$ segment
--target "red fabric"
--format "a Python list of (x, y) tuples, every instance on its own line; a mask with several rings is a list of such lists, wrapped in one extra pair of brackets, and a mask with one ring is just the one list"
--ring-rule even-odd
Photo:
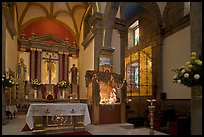
[(35, 74), (34, 72), (35, 76), (34, 74), (35, 78), (37, 78), (37, 66), (38, 68), (37, 64), (37, 60), (38, 62), (37, 57), (38, 53), (39, 52), (35, 51)]
[(62, 71), (61, 69), (62, 73), (62, 80), (64, 80), (64, 72), (65, 60), (65, 55), (63, 53), (62, 58)]
[(22, 132), (27, 131), (31, 131), (31, 130), (27, 124), (25, 124), (25, 125), (21, 131)]
[(58, 86), (56, 85), (54, 85), (54, 94), (55, 100), (57, 98), (58, 90)]
[(42, 98), (45, 99), (46, 97), (46, 85), (44, 84), (42, 84), (41, 87)]

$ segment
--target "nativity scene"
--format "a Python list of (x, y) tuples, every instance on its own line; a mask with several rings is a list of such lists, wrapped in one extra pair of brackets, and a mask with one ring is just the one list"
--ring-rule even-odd
[(100, 134), (123, 135), (198, 135), (202, 134), (202, 65), (202, 20), (201, 16), (202, 10), (201, 3), (189, 2), (2, 2), (2, 135), (36, 135), (83, 134), (102, 135)]

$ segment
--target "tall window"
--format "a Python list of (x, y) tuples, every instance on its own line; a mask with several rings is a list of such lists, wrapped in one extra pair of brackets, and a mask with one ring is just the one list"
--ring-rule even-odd
[(136, 20), (128, 29), (128, 48), (130, 48), (136, 45), (139, 45), (139, 20)]
[(138, 52), (132, 53), (127, 57), (125, 59), (126, 74), (127, 86), (127, 96), (151, 96), (152, 94), (152, 50), (151, 46), (149, 46), (145, 48)]
[(134, 29), (134, 45), (138, 45), (139, 43), (139, 21), (138, 20), (134, 23), (136, 23), (136, 27)]

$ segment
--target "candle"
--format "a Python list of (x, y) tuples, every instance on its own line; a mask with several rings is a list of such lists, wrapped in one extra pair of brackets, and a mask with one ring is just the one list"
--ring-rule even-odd
[(148, 102), (150, 102), (150, 105), (153, 106), (153, 102), (157, 101), (155, 100), (157, 99), (147, 99)]

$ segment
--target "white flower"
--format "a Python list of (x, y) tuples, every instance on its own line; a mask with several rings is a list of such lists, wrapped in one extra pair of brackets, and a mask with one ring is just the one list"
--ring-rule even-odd
[(185, 73), (185, 69), (182, 69), (181, 73), (183, 73), (181, 74)]
[(174, 74), (173, 79), (176, 79), (177, 77), (177, 75), (175, 75)]
[(200, 61), (199, 60), (198, 65), (202, 65), (202, 61)]
[(184, 75), (185, 78), (188, 78), (189, 76), (188, 72), (187, 74), (186, 72)]
[(3, 81), (4, 81), (3, 77), (2, 80)]
[(191, 62), (186, 62), (187, 67), (190, 63)]
[(177, 83), (180, 84), (181, 84), (181, 80), (177, 80)]
[(183, 66), (181, 66), (179, 69), (186, 68)]
[(191, 54), (192, 56), (196, 56), (196, 52), (192, 52)]
[(200, 75), (199, 74), (195, 74), (194, 77), (195, 79), (199, 79), (200, 77)]

